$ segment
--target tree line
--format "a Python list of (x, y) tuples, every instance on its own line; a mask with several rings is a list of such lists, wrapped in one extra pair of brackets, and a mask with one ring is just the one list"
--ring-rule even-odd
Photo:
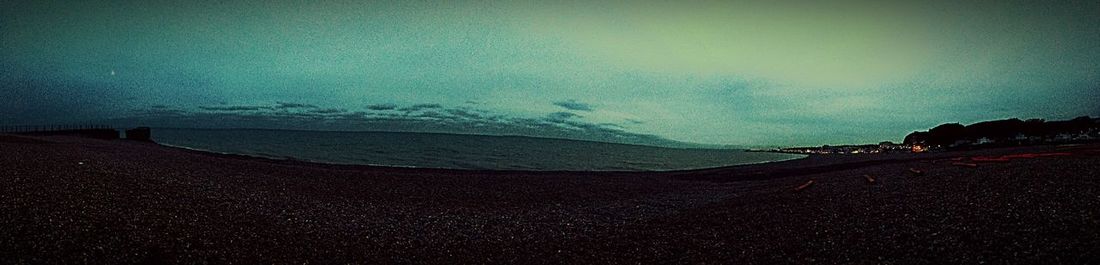
[(921, 144), (933, 146), (950, 146), (962, 143), (972, 143), (982, 140), (1000, 144), (1025, 143), (1032, 143), (1036, 141), (1049, 141), (1062, 135), (1066, 135), (1070, 137), (1098, 139), (1098, 133), (1100, 133), (1100, 120), (1085, 116), (1073, 119), (1061, 121), (1047, 121), (1040, 119), (1021, 120), (1016, 118), (1010, 119), (981, 122), (965, 126), (958, 123), (950, 123), (937, 126), (927, 131), (916, 131), (906, 136), (904, 140), (904, 144)]

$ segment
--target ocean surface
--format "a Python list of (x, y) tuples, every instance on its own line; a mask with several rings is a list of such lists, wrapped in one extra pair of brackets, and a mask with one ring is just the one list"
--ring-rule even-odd
[(155, 141), (161, 144), (213, 152), (239, 154), (280, 159), (293, 159), (328, 163), (430, 168), (522, 170), (653, 171), (705, 168), (786, 160), (804, 157), (803, 155), (755, 152), (726, 149), (682, 149), (555, 139), (522, 137), (388, 132), (319, 132), (315, 131), (178, 129), (154, 128), (152, 134)]

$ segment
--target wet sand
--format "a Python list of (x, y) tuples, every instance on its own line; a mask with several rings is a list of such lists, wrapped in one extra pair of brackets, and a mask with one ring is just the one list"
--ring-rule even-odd
[(792, 161), (704, 170), (659, 173), (474, 171), (345, 166), (212, 154), (144, 143), (59, 137), (0, 137), (0, 263), (451, 263), (871, 263), (1085, 263), (1100, 259), (1100, 145), (1026, 147), (941, 153), (846, 156), (816, 156)]

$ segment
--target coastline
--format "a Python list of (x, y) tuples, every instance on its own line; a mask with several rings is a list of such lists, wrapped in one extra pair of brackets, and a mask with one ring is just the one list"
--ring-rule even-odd
[(533, 170), (511, 169), (478, 169), (425, 167), (375, 164), (365, 164), (341, 163), (304, 159), (288, 156), (268, 156), (221, 152), (167, 144), (155, 143), (160, 146), (213, 156), (251, 160), (263, 160), (276, 164), (311, 166), (322, 168), (334, 168), (356, 170), (407, 170), (413, 172), (417, 171), (438, 172), (468, 173), (475, 172), (491, 174), (538, 174), (542, 173), (555, 174), (580, 174), (595, 175), (612, 174), (616, 175), (643, 174), (672, 175), (680, 175), (693, 172), (717, 170), (736, 170), (741, 167), (754, 166), (771, 166), (775, 165), (786, 166), (780, 163), (809, 159), (819, 155), (804, 155), (803, 157), (781, 160), (765, 161), (724, 166), (697, 168), (662, 170)]
[(222, 152), (191, 147), (153, 142), (156, 144), (168, 148), (182, 149), (188, 151), (210, 154), (211, 155), (246, 157), (256, 159), (265, 159), (275, 163), (297, 162), (317, 165), (318, 166), (362, 166), (366, 167), (399, 168), (422, 169), (448, 169), (446, 168), (425, 168), (413, 166), (395, 165), (371, 164), (348, 164), (333, 162), (311, 160), (290, 156), (265, 155), (253, 154), (244, 154), (240, 153)]
[[(306, 262), (329, 263), (577, 263), (1024, 263), (1054, 260), (1078, 264), (1099, 258), (1100, 222), (1100, 179), (1100, 144), (1073, 146), (1043, 146), (884, 157), (811, 157), (772, 163), (674, 172), (573, 172), (457, 170), (338, 165), (213, 153), (128, 141), (107, 141), (60, 137), (29, 137), (35, 141), (12, 140), (0, 136), (0, 165), (8, 170), (0, 172), (0, 263), (68, 263), (90, 260), (99, 263), (295, 263)], [(974, 158), (1006, 158), (998, 162), (980, 162)]]
[[(292, 145), (284, 147), (280, 144), (266, 143), (262, 145), (276, 147), (254, 150), (250, 147), (212, 147), (211, 143), (191, 140), (169, 139), (154, 142), (162, 145), (209, 153), (230, 154), (276, 159), (280, 161), (294, 161), (336, 165), (414, 168), (479, 170), (508, 170), (508, 172), (523, 172), (527, 170), (534, 172), (640, 172), (657, 173), (734, 166), (779, 162), (807, 157), (805, 154), (787, 154), (761, 155), (751, 154), (740, 157), (739, 153), (751, 153), (744, 150), (705, 150), (705, 148), (682, 148), (583, 141), (555, 139), (538, 139), (538, 137), (521, 137), (525, 139), (552, 141), (567, 141), (581, 143), (596, 143), (591, 147), (606, 148), (606, 145), (657, 148), (648, 152), (689, 151), (707, 152), (712, 157), (721, 157), (730, 156), (727, 162), (716, 159), (702, 163), (683, 162), (694, 160), (689, 158), (681, 158), (679, 164), (675, 162), (662, 161), (647, 154), (630, 153), (635, 156), (626, 156), (615, 159), (609, 158), (594, 163), (585, 161), (572, 161), (529, 163), (516, 158), (504, 159), (496, 164), (472, 164), (422, 163), (423, 158), (413, 154), (420, 152), (432, 152), (432, 150), (404, 150), (410, 154), (378, 156), (351, 147), (334, 154), (362, 154), (365, 159), (351, 159), (343, 155), (332, 156), (329, 151), (320, 153)], [(450, 156), (444, 154), (438, 159), (472, 159), (483, 158), (479, 156), (470, 157)], [(702, 155), (675, 153), (681, 155), (671, 157), (693, 157)], [(552, 150), (539, 150), (528, 154), (552, 153)], [(506, 139), (512, 136), (472, 135), (486, 137), (502, 137)], [(394, 162), (402, 161), (407, 164), (387, 164), (386, 161)], [(641, 161), (631, 161), (624, 157), (637, 158)], [(196, 130), (222, 132), (231, 130)], [(363, 133), (361, 132), (325, 132), (329, 133)], [(607, 148), (614, 153), (615, 148)], [(499, 157), (486, 157), (493, 160)], [(461, 134), (441, 134), (445, 135), (463, 135)], [(389, 133), (387, 132), (369, 132), (373, 133)]]

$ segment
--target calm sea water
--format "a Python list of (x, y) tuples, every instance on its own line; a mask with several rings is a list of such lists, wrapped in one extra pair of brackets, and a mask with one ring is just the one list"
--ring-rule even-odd
[(539, 138), (440, 134), (375, 132), (322, 132), (306, 131), (168, 129), (153, 129), (153, 137), (158, 143), (201, 150), (275, 158), (292, 158), (301, 160), (332, 163), (434, 168), (548, 170), (636, 170), (640, 171), (690, 169), (776, 161), (804, 157), (800, 155), (752, 152), (737, 150), (703, 149), (683, 149)]

